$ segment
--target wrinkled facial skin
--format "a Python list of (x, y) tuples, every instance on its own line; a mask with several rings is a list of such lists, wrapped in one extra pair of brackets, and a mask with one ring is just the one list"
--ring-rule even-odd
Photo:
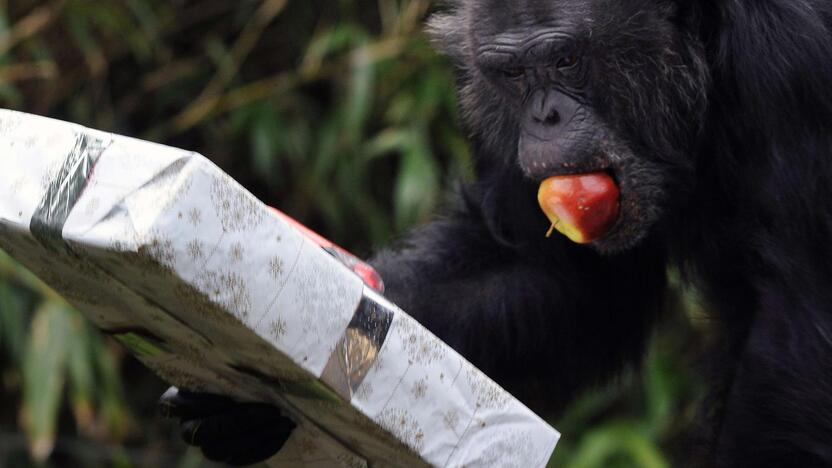
[(605, 171), (611, 174), (619, 186), (621, 209), (619, 218), (609, 234), (591, 244), (601, 252), (618, 252), (634, 246), (646, 236), (675, 200), (669, 195), (682, 193), (679, 187), (692, 178), (696, 140), (704, 117), (708, 76), (701, 43), (679, 25), (678, 13), (668, 0), (464, 0), (448, 13), (433, 18), (432, 31), (462, 71), (461, 103), (470, 129), (493, 154), (499, 154), (518, 166), (529, 180), (538, 183), (550, 176)]

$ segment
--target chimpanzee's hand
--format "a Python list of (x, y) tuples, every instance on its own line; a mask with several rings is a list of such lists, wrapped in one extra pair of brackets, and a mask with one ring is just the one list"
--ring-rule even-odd
[(200, 447), (203, 453), (209, 460), (226, 463), (234, 466), (249, 465), (269, 458), (280, 450), (295, 427), (293, 422), (281, 415), (279, 409), (271, 405), (262, 403), (240, 403), (219, 395), (181, 392), (175, 387), (171, 387), (161, 397), (159, 403), (163, 416), (173, 418), (179, 418), (181, 434), (186, 443)]

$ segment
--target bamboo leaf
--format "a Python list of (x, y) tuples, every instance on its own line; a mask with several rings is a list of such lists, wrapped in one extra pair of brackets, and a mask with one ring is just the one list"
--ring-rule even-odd
[(92, 350), (92, 344), (93, 334), (89, 327), (77, 313), (73, 312), (71, 316), (71, 326), (73, 335), (68, 346), (68, 371), (70, 395), (70, 400), (77, 426), (82, 430), (91, 431), (95, 419), (94, 410), (94, 401), (96, 388), (94, 363), (95, 359), (94, 352), (99, 350)]
[(396, 228), (401, 231), (425, 219), (433, 207), (437, 198), (439, 189), (439, 171), (436, 162), (433, 158), (423, 133), (415, 129), (411, 134), (405, 146), (402, 148), (404, 152), (395, 185), (394, 206), (396, 217)]
[(45, 460), (51, 452), (55, 442), (57, 417), (65, 382), (65, 370), (71, 345), (72, 331), (69, 314), (63, 304), (47, 300), (36, 311), (32, 320), (30, 340), (27, 345), (23, 362), (23, 392), (22, 419), (29, 443), (30, 455), (36, 460)]
[(17, 298), (12, 287), (7, 283), (0, 279), (0, 344), (7, 354), (11, 362), (17, 365), (20, 365), (24, 350), (26, 333), (26, 315), (23, 309), (21, 301)]
[(365, 124), (372, 106), (373, 98), (372, 88), (375, 80), (375, 73), (373, 62), (363, 48), (361, 53), (357, 54), (354, 59), (347, 101), (345, 105), (346, 111), (345, 121), (347, 138), (352, 145), (360, 142)]
[(572, 460), (567, 464), (567, 468), (594, 468), (604, 466), (610, 466), (612, 460), (616, 460), (616, 466), (626, 466), (636, 468), (667, 468), (671, 465), (658, 450), (653, 442), (643, 434), (633, 428), (638, 424), (629, 423), (614, 423), (591, 430), (584, 438), (578, 449), (573, 455)]

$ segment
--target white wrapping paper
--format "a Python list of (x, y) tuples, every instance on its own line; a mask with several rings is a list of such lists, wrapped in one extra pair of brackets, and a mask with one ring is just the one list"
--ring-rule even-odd
[(141, 361), (167, 381), (187, 390), (223, 393), (244, 400), (267, 401), (281, 406), (300, 425), (282, 451), (271, 462), (273, 466), (358, 466), (545, 467), (560, 434), (411, 318), (367, 287), (353, 272), (290, 226), (209, 161), (195, 153), (92, 130), (58, 121), (0, 109), (0, 247), (41, 277), (101, 328), (127, 346)]

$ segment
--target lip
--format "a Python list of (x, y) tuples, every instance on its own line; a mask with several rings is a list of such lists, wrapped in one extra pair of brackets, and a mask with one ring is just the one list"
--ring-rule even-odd
[(595, 173), (604, 173), (608, 175), (620, 189), (621, 187), (617, 172), (611, 164), (597, 165), (586, 165), (578, 163), (562, 163), (560, 167), (547, 171), (545, 175), (536, 178), (535, 182), (540, 183), (549, 178), (559, 176), (577, 176)]
[(600, 172), (603, 172), (610, 176), (620, 189), (620, 181), (617, 175), (617, 171), (608, 155), (601, 151), (599, 151), (588, 157), (582, 157), (575, 161), (568, 161), (556, 162), (548, 165), (545, 169), (542, 174), (535, 177), (535, 181), (539, 183), (550, 177), (556, 176), (581, 175)]

